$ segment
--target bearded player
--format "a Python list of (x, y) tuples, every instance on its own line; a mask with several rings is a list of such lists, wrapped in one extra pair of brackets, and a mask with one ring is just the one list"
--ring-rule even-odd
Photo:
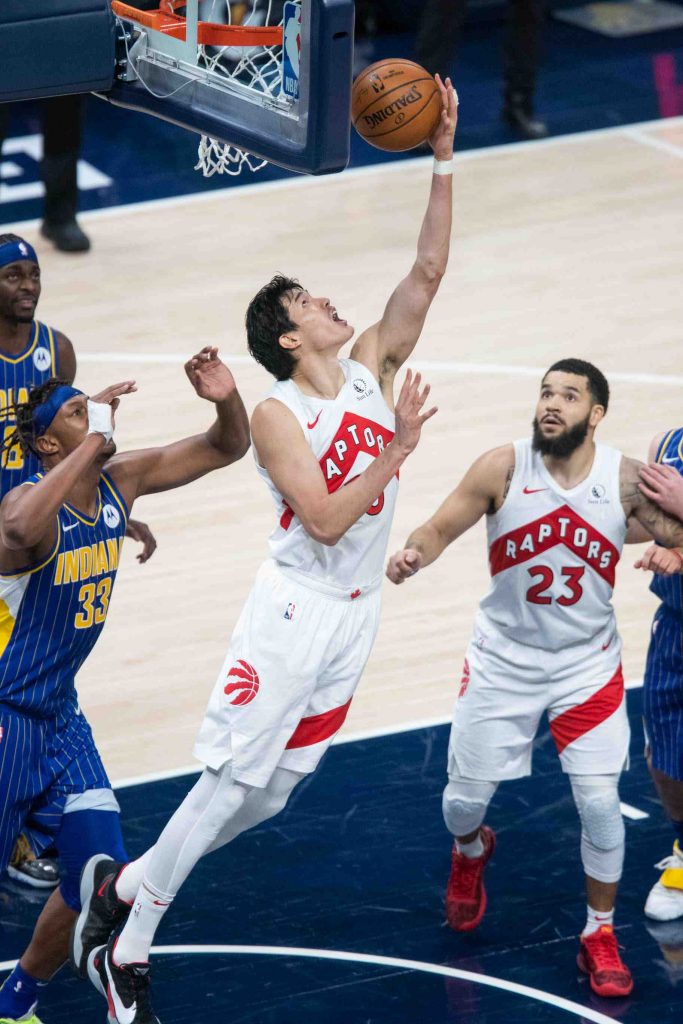
[[(147, 865), (134, 862), (123, 869), (107, 860), (94, 861), (85, 869), (82, 887), (84, 909), (74, 933), (74, 961), (108, 997), (110, 1018), (126, 1024), (154, 1024), (148, 989), (148, 958), (155, 932), (174, 896), (200, 858), (281, 810), (297, 783), (315, 768), (343, 723), (373, 644), (379, 620), (379, 591), (401, 464), (418, 443), (423, 423), (437, 410), (422, 412), (428, 391), (409, 370), (394, 409), (394, 382), (398, 369), (412, 353), (447, 264), (451, 229), (453, 141), (457, 114), (456, 96), (449, 81), (441, 85), (442, 119), (431, 139), (436, 162), (413, 268), (392, 294), (381, 320), (359, 336), (347, 360), (338, 357), (354, 332), (326, 298), (316, 298), (292, 279), (276, 277), (254, 297), (247, 312), (247, 333), (251, 354), (278, 379), (268, 398), (256, 408), (250, 425), (258, 470), (275, 501), (278, 524), (270, 539), (271, 559), (262, 566), (235, 630), (196, 743), (195, 755), (208, 766), (162, 834)], [(113, 934), (106, 948), (92, 948), (91, 934), (121, 912), (122, 901), (135, 897), (134, 908), (120, 934)]]
[(404, 549), (390, 558), (386, 574), (397, 585), (436, 560), (449, 545), (486, 515), (492, 584), (477, 616), (452, 723), (443, 811), (446, 824), (455, 839), (445, 905), (449, 924), (455, 931), (470, 931), (479, 924), (487, 904), (482, 875), (496, 844), (493, 830), (482, 823), (498, 782), (531, 774), (532, 745), (542, 713), (547, 711), (562, 767), (569, 776), (582, 827), (581, 846), (588, 901), (587, 923), (580, 940), (579, 967), (590, 975), (591, 988), (601, 996), (625, 996), (632, 990), (631, 974), (621, 959), (613, 929), (614, 903), (624, 855), (624, 828), (619, 806), (618, 779), (627, 757), (629, 734), (620, 657), (621, 644), (611, 603), (615, 572), (630, 521), (635, 521), (667, 548), (683, 543), (683, 524), (667, 515), (640, 491), (639, 463), (593, 441), (595, 431), (607, 411), (610, 390), (603, 374), (588, 362), (568, 358), (554, 364), (543, 378), (531, 437), (483, 454), (430, 520), (410, 534)]

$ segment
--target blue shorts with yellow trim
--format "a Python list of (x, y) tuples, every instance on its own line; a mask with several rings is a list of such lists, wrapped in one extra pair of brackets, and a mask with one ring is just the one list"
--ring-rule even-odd
[[(110, 783), (96, 747), (89, 724), (75, 705), (70, 705), (57, 715), (45, 718), (30, 716), (6, 704), (0, 704), (0, 874), (5, 871), (19, 833), (25, 829), (36, 853), (52, 844), (60, 830), (65, 812), (89, 806), (102, 807), (104, 802), (108, 810), (117, 810)], [(87, 793), (94, 797), (96, 791), (100, 794), (96, 801), (89, 801)]]
[(661, 604), (654, 617), (645, 671), (643, 712), (653, 767), (676, 780), (683, 781), (683, 614)]

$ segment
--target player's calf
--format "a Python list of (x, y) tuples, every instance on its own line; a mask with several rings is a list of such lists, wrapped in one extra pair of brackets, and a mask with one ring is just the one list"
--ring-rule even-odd
[(74, 969), (79, 976), (85, 978), (88, 974), (88, 958), (92, 950), (106, 943), (110, 935), (127, 916), (130, 911), (130, 905), (119, 898), (116, 891), (116, 880), (124, 865), (113, 860), (105, 854), (97, 854), (88, 860), (81, 873), (80, 889), (81, 911), (72, 931), (70, 947), (70, 960)]

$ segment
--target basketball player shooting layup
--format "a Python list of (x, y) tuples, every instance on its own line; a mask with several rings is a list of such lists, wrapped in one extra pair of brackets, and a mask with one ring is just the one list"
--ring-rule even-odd
[(430, 520), (410, 534), (404, 549), (390, 557), (386, 574), (397, 585), (437, 559), (447, 547), (486, 514), (492, 584), (477, 617), (452, 722), (443, 814), (455, 841), (445, 904), (449, 925), (456, 931), (472, 931), (479, 923), (487, 906), (482, 873), (496, 846), (494, 832), (482, 823), (498, 782), (530, 774), (532, 746), (542, 712), (547, 711), (563, 770), (568, 773), (582, 826), (581, 848), (588, 898), (588, 921), (580, 941), (579, 966), (590, 975), (591, 988), (601, 996), (627, 996), (633, 985), (629, 970), (621, 960), (612, 926), (614, 905), (624, 854), (624, 828), (619, 806), (618, 780), (628, 752), (629, 733), (620, 660), (621, 644), (611, 603), (616, 567), (630, 521), (635, 520), (667, 548), (683, 543), (683, 525), (663, 512), (639, 488), (641, 464), (593, 441), (594, 432), (607, 410), (610, 389), (601, 371), (585, 361), (567, 358), (553, 365), (543, 379), (530, 440), (517, 441), (482, 455)]
[[(0, 991), (0, 1022), (35, 1024), (38, 991), (67, 960), (70, 931), (80, 908), (80, 877), (84, 863), (98, 851), (124, 853), (117, 804), (87, 722), (78, 707), (74, 678), (104, 627), (130, 508), (138, 496), (176, 488), (241, 458), (249, 446), (248, 420), (232, 375), (213, 348), (205, 348), (185, 366), (197, 394), (215, 405), (216, 420), (206, 432), (163, 447), (115, 454), (112, 419), (120, 396), (136, 389), (131, 381), (109, 388), (90, 402), (82, 392), (53, 379), (30, 391), (28, 402), (17, 406), (17, 433), (23, 447), (41, 459), (44, 469), (7, 494), (0, 507), (0, 594), (2, 646), (0, 653), (0, 871), (5, 867), (16, 837), (26, 820), (50, 807), (54, 810), (43, 826), (50, 829), (64, 869), (60, 887), (52, 894), (39, 917), (31, 943)], [(115, 673), (104, 685), (117, 685)]]
[[(422, 412), (429, 389), (408, 371), (394, 411), (393, 386), (397, 371), (413, 350), (447, 264), (451, 228), (453, 140), (457, 114), (456, 96), (449, 80), (441, 88), (443, 116), (430, 141), (436, 158), (428, 206), (420, 234), (415, 265), (390, 298), (381, 320), (358, 337), (348, 360), (337, 357), (354, 332), (326, 298), (314, 298), (294, 280), (277, 276), (254, 297), (246, 314), (250, 352), (278, 379), (269, 397), (254, 410), (251, 427), (258, 470), (275, 499), (278, 524), (270, 539), (272, 559), (262, 566), (234, 632), (194, 752), (208, 766), (149, 854), (124, 868), (96, 858), (85, 868), (81, 888), (84, 909), (74, 932), (73, 960), (108, 997), (110, 1018), (126, 1024), (156, 1023), (148, 991), (148, 950), (164, 913), (199, 858), (280, 811), (299, 780), (315, 768), (344, 720), (373, 643), (379, 619), (379, 592), (400, 467), (418, 443), (422, 426), (436, 410)], [(114, 933), (106, 947), (96, 948), (92, 937), (121, 920), (129, 909), (124, 901), (135, 905), (120, 935)]]

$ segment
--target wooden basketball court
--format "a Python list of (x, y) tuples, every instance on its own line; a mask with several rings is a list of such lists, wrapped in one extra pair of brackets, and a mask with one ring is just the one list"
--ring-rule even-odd
[[(391, 546), (400, 546), (412, 527), (428, 516), (480, 451), (528, 433), (541, 372), (555, 359), (569, 355), (590, 358), (608, 375), (614, 400), (599, 438), (643, 459), (652, 434), (679, 424), (683, 413), (680, 277), (683, 254), (683, 118), (467, 153), (456, 159), (454, 232), (450, 266), (412, 364), (423, 369), (440, 409), (404, 470)], [(44, 286), (39, 316), (69, 334), (81, 359), (77, 383), (88, 392), (134, 375), (141, 389), (119, 409), (117, 432), (119, 449), (163, 443), (208, 426), (212, 409), (196, 398), (183, 373), (182, 361), (206, 343), (215, 343), (235, 373), (249, 410), (267, 392), (270, 378), (247, 355), (242, 319), (250, 297), (276, 270), (297, 276), (313, 294), (326, 294), (358, 330), (378, 318), (390, 291), (411, 264), (429, 184), (431, 160), (419, 159), (317, 179), (306, 178), (84, 215), (95, 248), (86, 258), (65, 258), (44, 249), (33, 227), (20, 231), (40, 247)], [(191, 745), (238, 613), (266, 547), (275, 511), (248, 455), (240, 464), (175, 493), (144, 498), (134, 512), (151, 524), (160, 545), (150, 564), (138, 567), (129, 541), (107, 627), (78, 681), (81, 701), (113, 780), (191, 764)], [(346, 735), (448, 718), (478, 599), (488, 586), (483, 523), (429, 570), (401, 588), (384, 587), (384, 617), (377, 644), (345, 727)], [(654, 601), (647, 591), (648, 577), (632, 569), (636, 548), (622, 558), (616, 592), (627, 681), (640, 679)]]

